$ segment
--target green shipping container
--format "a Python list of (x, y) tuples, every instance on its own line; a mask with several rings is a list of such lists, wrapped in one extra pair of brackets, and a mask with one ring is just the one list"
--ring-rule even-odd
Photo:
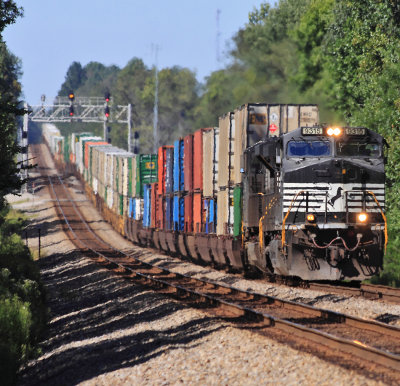
[(238, 186), (237, 185), (234, 189), (233, 195), (234, 207), (234, 223), (233, 232), (235, 237), (239, 236), (241, 235), (242, 227), (242, 187)]
[(132, 158), (128, 158), (128, 196), (131, 197), (132, 197)]
[(157, 154), (141, 154), (143, 155), (138, 155), (136, 160), (137, 164), (136, 175), (136, 196), (143, 198), (143, 185), (153, 183), (158, 181), (158, 177), (157, 170), (158, 172), (157, 163), (158, 158)]
[(124, 214), (124, 197), (123, 195), (119, 195), (120, 199), (119, 204), (119, 214), (122, 215)]

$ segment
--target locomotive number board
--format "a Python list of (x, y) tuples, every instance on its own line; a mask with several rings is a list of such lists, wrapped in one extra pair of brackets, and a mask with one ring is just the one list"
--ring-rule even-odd
[[(302, 135), (327, 135), (327, 132), (326, 134), (327, 129), (322, 127), (302, 127), (301, 130)], [(366, 134), (366, 128), (354, 127), (347, 127), (343, 129), (344, 134), (350, 136), (365, 136)]]
[(324, 133), (324, 129), (321, 127), (302, 127), (301, 129), (302, 135), (323, 135)]

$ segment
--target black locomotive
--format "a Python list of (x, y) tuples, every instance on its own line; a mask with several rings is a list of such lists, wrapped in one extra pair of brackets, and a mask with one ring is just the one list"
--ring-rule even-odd
[(243, 235), (248, 265), (253, 265), (264, 271), (286, 276), (298, 276), (306, 280), (362, 280), (380, 272), (383, 262), (383, 255), (387, 242), (387, 227), (385, 214), (385, 159), (383, 150), (386, 143), (382, 136), (364, 127), (315, 127), (302, 127), (278, 137), (273, 137), (260, 142), (249, 148), (244, 152), (243, 205)]

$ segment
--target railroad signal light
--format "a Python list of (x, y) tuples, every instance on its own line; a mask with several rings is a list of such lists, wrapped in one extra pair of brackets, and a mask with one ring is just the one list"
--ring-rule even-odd
[(108, 106), (106, 106), (104, 112), (106, 117), (108, 118), (110, 115), (110, 110)]
[(105, 95), (105, 101), (108, 102), (110, 101), (110, 98), (111, 96), (109, 92), (106, 92)]
[(74, 109), (72, 105), (69, 107), (69, 114), (71, 117), (74, 116)]
[(68, 95), (68, 97), (71, 102), (74, 101), (75, 97), (74, 93), (71, 91)]

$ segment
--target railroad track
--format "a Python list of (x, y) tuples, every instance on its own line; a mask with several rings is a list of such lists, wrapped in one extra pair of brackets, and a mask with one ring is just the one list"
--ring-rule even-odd
[(281, 300), (274, 297), (236, 289), (229, 286), (172, 272), (140, 261), (139, 255), (133, 255), (117, 250), (97, 236), (87, 223), (60, 177), (56, 176), (47, 176), (52, 197), (59, 215), (65, 222), (65, 229), (72, 241), (86, 254), (119, 273), (166, 292), (191, 303), (195, 302), (202, 307), (208, 309), (221, 316), (239, 321), (252, 328), (257, 328), (258, 332), (271, 330), (271, 327), (295, 338), (299, 341), (311, 342), (316, 347), (335, 351), (357, 359), (362, 365), (371, 366), (388, 375), (393, 380), (400, 381), (400, 329), (386, 324), (366, 320), (289, 301)]
[[(334, 293), (347, 296), (360, 297), (375, 301), (379, 301), (396, 304), (400, 304), (400, 289), (382, 285), (349, 283), (348, 285), (343, 285), (331, 283), (314, 282), (304, 281), (300, 279), (296, 279), (273, 276), (274, 275), (265, 277), (265, 280), (272, 283), (277, 283), (293, 287), (297, 287), (330, 293)], [(47, 165), (41, 161), (41, 157), (40, 152), (36, 145), (32, 145), (31, 148), (39, 161), (40, 166), (42, 171), (47, 169)]]

